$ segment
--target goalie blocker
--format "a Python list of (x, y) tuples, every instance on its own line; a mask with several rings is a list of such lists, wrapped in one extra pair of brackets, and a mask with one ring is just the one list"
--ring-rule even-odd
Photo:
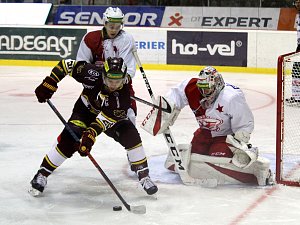
[[(170, 126), (172, 126), (176, 120), (180, 112), (180, 110), (179, 110), (165, 98), (161, 96), (158, 96), (155, 101), (154, 104), (160, 107), (160, 109), (156, 108), (152, 108), (152, 109), (148, 114), (144, 120), (141, 125), (141, 129), (142, 128), (149, 133), (154, 136), (162, 133)], [(169, 113), (162, 110), (167, 108), (171, 108), (171, 112)]]

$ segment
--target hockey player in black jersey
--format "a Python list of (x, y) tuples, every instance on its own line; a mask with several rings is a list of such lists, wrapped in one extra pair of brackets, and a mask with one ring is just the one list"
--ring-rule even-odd
[(39, 169), (31, 182), (31, 187), (29, 191), (33, 196), (38, 196), (43, 192), (46, 185), (48, 176), (67, 159), (71, 157), (77, 150), (81, 156), (87, 156), (86, 152), (91, 150), (97, 136), (103, 133), (120, 143), (128, 152), (128, 158), (132, 169), (137, 175), (140, 183), (146, 192), (151, 195), (157, 192), (157, 187), (150, 178), (147, 160), (139, 133), (133, 123), (127, 118), (127, 111), (130, 107), (131, 102), (129, 85), (126, 83), (127, 69), (122, 58), (108, 58), (101, 67), (82, 61), (77, 62), (69, 59), (60, 61), (52, 70), (51, 74), (45, 78), (35, 91), (38, 101), (42, 103), (51, 98), (54, 93), (58, 88), (57, 84), (67, 75), (71, 76), (77, 81), (83, 84), (84, 88), (74, 106), (72, 114), (68, 122), (68, 124), (81, 140), (80, 144), (76, 142), (65, 127), (57, 139), (57, 144), (45, 155)]

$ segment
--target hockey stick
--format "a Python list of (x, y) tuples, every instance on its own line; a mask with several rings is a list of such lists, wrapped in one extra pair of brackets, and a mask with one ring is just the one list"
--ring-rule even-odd
[[(94, 165), (98, 170), (105, 180), (109, 185), (115, 193), (126, 208), (127, 210), (136, 214), (145, 214), (146, 212), (146, 207), (143, 205), (133, 206), (129, 205), (121, 195), (113, 184), (99, 165), (90, 153), (90, 152), (87, 151), (87, 154), (89, 158)], [(80, 140), (78, 137), (59, 112), (50, 100), (48, 98), (47, 102), (51, 108), (54, 112), (59, 118), (64, 125), (65, 127), (74, 139), (76, 142), (80, 142)]]
[(159, 106), (149, 102), (138, 97), (134, 96), (131, 96), (129, 97), (135, 100), (145, 104), (153, 107), (162, 111), (169, 113), (171, 113), (171, 107), (168, 103), (167, 105), (167, 108), (163, 108)]
[[(196, 184), (208, 187), (213, 187), (217, 186), (217, 180), (213, 179), (197, 179), (193, 178), (188, 174), (186, 166), (188, 165), (183, 165), (184, 163), (181, 154), (179, 150), (169, 127), (163, 133), (165, 139), (169, 149), (174, 161), (175, 167), (183, 183), (187, 185), (194, 185)], [(137, 53), (137, 49), (134, 47), (132, 51), (132, 52), (137, 63), (140, 71), (142, 75), (148, 91), (151, 98), (153, 102), (155, 102), (155, 98), (149, 82), (147, 78), (143, 68), (141, 62)]]

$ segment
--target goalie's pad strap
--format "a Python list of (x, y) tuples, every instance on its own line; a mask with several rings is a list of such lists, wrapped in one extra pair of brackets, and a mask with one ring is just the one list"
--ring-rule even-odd
[(191, 156), (190, 160), (192, 161), (199, 162), (205, 162), (215, 164), (230, 164), (232, 160), (232, 158), (223, 157), (219, 157), (204, 155), (192, 153)]

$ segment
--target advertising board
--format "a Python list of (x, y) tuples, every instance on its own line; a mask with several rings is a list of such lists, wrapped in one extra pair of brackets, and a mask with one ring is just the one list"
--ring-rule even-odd
[(52, 6), (52, 4), (50, 3), (25, 3), (19, 4), (21, 3), (0, 3), (0, 24), (3, 25), (43, 25), (45, 24)]
[(83, 36), (86, 32), (86, 29), (73, 29), (55, 28), (51, 29), (43, 28), (14, 28), (0, 27), (0, 49), (0, 59), (9, 59), (44, 60), (59, 60), (62, 58), (76, 58), (77, 51), (81, 40)]
[(218, 32), (184, 31), (167, 31), (167, 64), (192, 65), (204, 65), (227, 66), (236, 66), (247, 67), (247, 33), (239, 32)]
[(161, 27), (186, 28), (195, 28), (210, 29), (214, 28), (223, 29), (242, 29), (265, 30), (296, 30), (291, 28), (295, 22), (295, 17), (297, 12), (295, 9), (275, 8), (252, 8), (246, 7), (242, 8), (236, 7), (166, 7)]
[[(67, 25), (103, 25), (103, 14), (107, 8), (107, 6), (59, 6), (53, 22), (54, 24)], [(135, 26), (156, 27), (160, 27), (165, 7), (153, 7), (131, 6), (119, 6), (125, 16), (124, 17), (124, 26)]]

